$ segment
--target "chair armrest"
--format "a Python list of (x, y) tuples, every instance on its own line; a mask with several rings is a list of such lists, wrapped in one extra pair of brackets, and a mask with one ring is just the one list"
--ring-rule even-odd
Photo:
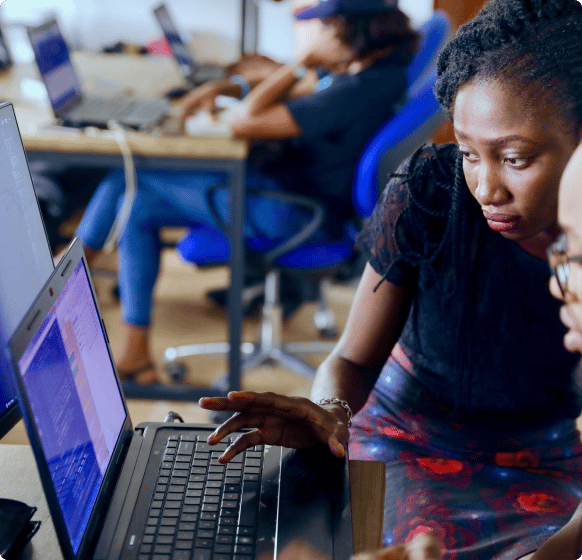
[[(247, 189), (247, 193), (257, 194), (257, 195), (288, 203), (303, 209), (310, 211), (312, 215), (308, 223), (303, 226), (298, 232), (275, 247), (263, 253), (262, 257), (265, 262), (270, 265), (279, 257), (300, 246), (304, 243), (321, 227), (325, 215), (325, 211), (322, 204), (306, 196), (282, 191), (275, 191), (255, 189)], [(211, 212), (221, 230), (228, 234), (230, 233), (230, 227), (222, 218), (219, 214), (214, 201), (214, 193), (221, 188), (228, 188), (221, 184), (218, 184), (211, 187), (207, 192), (207, 201)]]

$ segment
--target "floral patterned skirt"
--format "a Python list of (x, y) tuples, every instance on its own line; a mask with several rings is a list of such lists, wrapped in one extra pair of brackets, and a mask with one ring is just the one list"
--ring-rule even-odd
[[(386, 483), (383, 542), (385, 546), (404, 543), (420, 532), (433, 532), (445, 544), (445, 560), (514, 560), (536, 549), (550, 536), (566, 523), (582, 499), (582, 447), (579, 433), (572, 419), (556, 421), (552, 425), (528, 429), (497, 426), (487, 428), (483, 423), (456, 421), (432, 398), (395, 359), (391, 357), (365, 406), (354, 418), (349, 446), (350, 458), (386, 462)], [(417, 411), (422, 402), (422, 414)]]

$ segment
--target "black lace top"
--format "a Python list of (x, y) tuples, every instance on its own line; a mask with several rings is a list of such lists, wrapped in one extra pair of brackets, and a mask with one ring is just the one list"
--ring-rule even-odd
[(581, 409), (572, 373), (579, 358), (564, 349), (562, 339), (566, 331), (559, 319), (559, 303), (549, 293), (550, 270), (547, 264), (524, 251), (518, 244), (505, 238), (488, 227), (479, 206), (469, 191), (462, 172), (462, 160), (454, 144), (439, 146), (426, 146), (417, 151), (391, 179), (359, 239), (360, 244), (370, 252), (370, 264), (386, 280), (398, 285), (416, 286), (416, 295), (400, 339), (400, 345), (413, 364), (413, 376), (437, 397), (461, 414), (493, 413), (517, 415), (521, 418), (576, 417)]

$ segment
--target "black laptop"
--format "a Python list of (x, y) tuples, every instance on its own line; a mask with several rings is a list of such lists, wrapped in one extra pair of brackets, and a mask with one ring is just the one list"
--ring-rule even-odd
[(64, 559), (207, 560), (239, 560), (287, 558), (348, 560), (353, 550), (347, 462), (333, 457), (327, 448), (294, 451), (272, 446), (258, 446), (245, 451), (225, 466), (216, 461), (228, 443), (209, 446), (206, 442), (215, 425), (175, 423), (143, 423), (133, 429), (113, 361), (80, 242), (74, 241), (10, 340), (10, 347), (20, 404)]
[(66, 126), (78, 127), (93, 126), (104, 128), (113, 120), (133, 129), (149, 129), (160, 123), (170, 110), (167, 100), (138, 100), (125, 97), (99, 97), (83, 93), (81, 83), (73, 66), (67, 45), (55, 19), (52, 19), (41, 25), (27, 28), (28, 33), (40, 74), (46, 88), (55, 116)]
[(175, 24), (171, 17), (165, 4), (162, 4), (152, 10), (167, 40), (173, 55), (178, 65), (179, 71), (183, 78), (193, 87), (200, 85), (210, 80), (220, 79), (225, 77), (225, 69), (219, 65), (206, 63), (202, 64), (197, 63), (189, 47), (182, 39)]

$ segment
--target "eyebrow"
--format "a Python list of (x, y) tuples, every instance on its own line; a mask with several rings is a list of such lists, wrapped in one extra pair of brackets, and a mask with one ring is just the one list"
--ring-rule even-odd
[[(520, 141), (532, 145), (536, 145), (537, 143), (529, 138), (518, 135), (510, 135), (498, 138), (486, 139), (481, 141), (487, 145), (495, 146), (502, 145), (515, 141)], [(455, 128), (454, 131), (457, 138), (466, 140), (470, 140), (469, 136), (461, 131)]]

